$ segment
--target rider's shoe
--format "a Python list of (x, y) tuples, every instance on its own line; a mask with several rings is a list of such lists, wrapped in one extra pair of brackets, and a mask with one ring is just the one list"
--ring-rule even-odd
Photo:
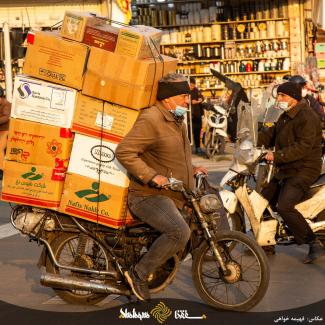
[(150, 299), (150, 295), (148, 286), (148, 282), (141, 279), (140, 278), (133, 267), (131, 267), (130, 270), (125, 272), (124, 274), (128, 282), (131, 287), (133, 292), (138, 299), (142, 301), (149, 301)]
[(318, 258), (324, 255), (325, 255), (325, 248), (319, 239), (316, 239), (309, 243), (309, 251), (307, 256), (303, 262), (304, 264), (308, 264), (311, 263)]

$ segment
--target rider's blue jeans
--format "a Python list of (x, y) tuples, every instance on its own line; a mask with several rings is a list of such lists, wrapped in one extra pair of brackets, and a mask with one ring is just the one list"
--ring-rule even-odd
[(160, 195), (158, 196), (136, 197), (132, 196), (132, 198), (129, 202), (129, 208), (136, 216), (138, 218), (160, 232), (161, 234), (152, 245), (149, 250), (141, 259), (135, 267), (136, 272), (143, 281), (160, 266), (171, 257), (184, 248), (190, 237), (190, 230), (184, 218), (171, 199), (165, 196)]

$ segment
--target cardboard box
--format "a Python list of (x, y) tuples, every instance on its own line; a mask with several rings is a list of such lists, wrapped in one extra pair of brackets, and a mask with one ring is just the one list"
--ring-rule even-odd
[(127, 56), (136, 59), (156, 58), (159, 57), (160, 50), (160, 46), (162, 35), (162, 31), (149, 26), (137, 25), (133, 26), (125, 27), (120, 28), (118, 36), (117, 44), (115, 52), (118, 54)]
[(60, 33), (61, 36), (75, 41), (82, 42), (84, 36), (85, 30), (87, 26), (91, 26), (95, 24), (99, 25), (100, 24), (105, 24), (105, 20), (96, 17), (96, 15), (89, 12), (84, 12), (66, 11), (64, 17), (61, 28)]
[(4, 170), (4, 174), (1, 198), (3, 201), (7, 201), (45, 208), (57, 210), (60, 204), (63, 189), (65, 174), (61, 169), (52, 168), (40, 165), (26, 164), (10, 161), (5, 161)]
[(124, 225), (124, 224), (132, 222), (132, 217), (127, 212), (127, 198), (128, 188), (122, 188), (102, 182), (98, 182), (92, 179), (75, 174), (67, 174), (64, 185), (64, 189), (60, 207), (60, 212), (82, 218), (83, 219), (111, 227), (118, 228)]
[(109, 142), (96, 138), (92, 138), (84, 135), (76, 134), (74, 141), (68, 168), (68, 172), (81, 175), (90, 178), (124, 188), (129, 186), (129, 180), (126, 169), (119, 163), (115, 156), (115, 151), (117, 144)]
[(27, 38), (28, 46), (23, 69), (23, 73), (31, 76), (78, 89), (82, 89), (83, 78), (86, 67), (89, 54), (89, 47), (84, 44), (61, 38), (54, 32), (38, 32), (34, 33), (29, 33)]
[(123, 106), (138, 110), (153, 105), (156, 101), (158, 82), (163, 76), (170, 72), (175, 72), (177, 63), (177, 59), (162, 55), (163, 61), (151, 59), (141, 60), (137, 60), (96, 48), (92, 48), (88, 63), (88, 68), (85, 77), (82, 93), (86, 95), (101, 99)]
[(70, 88), (23, 76), (17, 76), (15, 80), (11, 113), (11, 117), (23, 119), (66, 128), (70, 128), (71, 127), (77, 94), (76, 90)]
[(126, 108), (122, 106), (112, 104), (90, 97), (83, 95), (79, 95), (78, 98), (73, 121), (72, 126), (72, 131), (86, 135), (101, 138), (118, 143), (129, 131), (131, 129), (139, 114), (139, 111)]
[(11, 118), (6, 153), (6, 159), (8, 160), (31, 164), (41, 165), (51, 167), (59, 167), (67, 169), (69, 159), (72, 147), (73, 139), (73, 135), (70, 129), (66, 129), (34, 122)]
[(111, 25), (107, 23), (107, 18), (99, 17), (94, 14), (87, 12), (80, 12), (66, 11), (63, 22), (60, 32), (61, 36), (69, 39), (84, 43), (88, 45), (98, 47), (110, 51), (114, 52), (117, 43), (119, 28)]

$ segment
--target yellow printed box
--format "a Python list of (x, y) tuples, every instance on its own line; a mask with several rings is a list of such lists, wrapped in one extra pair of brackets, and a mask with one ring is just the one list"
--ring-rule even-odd
[(24, 164), (11, 161), (5, 161), (4, 168), (4, 174), (1, 198), (4, 201), (19, 203), (39, 207), (57, 210), (60, 204), (61, 197), (64, 183), (65, 172), (59, 168), (52, 168), (44, 166), (28, 164)]
[(62, 128), (29, 121), (11, 118), (6, 153), (6, 159), (8, 160), (31, 164), (41, 165), (51, 167), (67, 168), (73, 142), (73, 134), (70, 129)]
[(79, 94), (72, 125), (72, 131), (82, 134), (105, 139), (114, 142), (118, 142), (129, 132), (136, 120), (139, 114), (139, 111), (134, 110), (121, 106), (102, 101), (94, 98)]
[(133, 221), (132, 217), (127, 212), (127, 198), (128, 190), (127, 188), (123, 188), (82, 176), (75, 174), (67, 174), (65, 179), (64, 188), (59, 211), (63, 213), (81, 218), (93, 222), (108, 226), (114, 228), (118, 228), (126, 224), (132, 223)]

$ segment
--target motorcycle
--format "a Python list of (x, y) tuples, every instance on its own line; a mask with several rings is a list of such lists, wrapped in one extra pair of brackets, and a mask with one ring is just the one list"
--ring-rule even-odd
[[(237, 147), (235, 151), (233, 163), (221, 181), (220, 185), (223, 189), (220, 193), (221, 198), (225, 208), (235, 230), (246, 232), (245, 215), (248, 218), (252, 231), (257, 242), (261, 246), (267, 246), (279, 244), (287, 245), (295, 243), (294, 238), (280, 215), (272, 208), (267, 200), (252, 186), (260, 177), (255, 178), (257, 166), (265, 174), (264, 184), (266, 184), (271, 180), (273, 171), (273, 165), (266, 165), (264, 161), (265, 149), (255, 147), (256, 139), (256, 124), (254, 127), (254, 120), (251, 106), (242, 104), (239, 114), (239, 126)], [(295, 206), (296, 208), (304, 217), (317, 237), (325, 244), (325, 174), (323, 173), (315, 183), (310, 188), (303, 201)], [(263, 182), (257, 182), (257, 189), (260, 190), (263, 186)]]
[(226, 138), (228, 138), (227, 129), (227, 122), (228, 114), (227, 110), (220, 106), (215, 104), (216, 105), (210, 105), (211, 108), (208, 109), (206, 114), (207, 122), (206, 131), (203, 142), (206, 152), (206, 154), (209, 159), (213, 159), (217, 154), (224, 154), (225, 150)]
[(205, 106), (204, 107), (207, 112), (207, 130), (204, 139), (204, 144), (208, 158), (213, 159), (218, 154), (224, 154), (226, 139), (230, 138), (234, 142), (236, 137), (235, 133), (237, 122), (237, 108), (239, 101), (248, 102), (247, 96), (244, 90), (240, 84), (234, 81), (215, 70), (211, 68), (211, 74), (225, 84), (225, 89), (218, 102), (213, 105)]
[[(41, 284), (51, 288), (66, 302), (77, 304), (95, 304), (111, 294), (123, 295), (131, 299), (132, 293), (124, 274), (130, 267), (138, 262), (141, 257), (160, 234), (148, 225), (141, 223), (119, 229), (114, 229), (59, 213), (59, 212), (22, 205), (18, 205), (12, 210), (11, 221), (14, 227), (34, 241), (45, 246), (38, 265), (45, 267), (46, 273), (41, 276)], [(191, 237), (185, 249), (172, 257), (147, 278), (151, 294), (159, 292), (168, 286), (174, 279), (181, 262), (188, 254), (192, 254), (192, 277), (196, 290), (204, 302), (218, 309), (245, 311), (256, 305), (265, 295), (269, 282), (269, 268), (265, 253), (251, 238), (243, 233), (218, 229), (217, 224), (222, 206), (217, 194), (209, 194), (203, 185), (206, 176), (197, 175), (195, 191), (184, 189), (182, 182), (171, 178), (167, 187), (170, 190), (181, 192), (186, 200), (188, 209), (183, 215), (191, 230)]]

